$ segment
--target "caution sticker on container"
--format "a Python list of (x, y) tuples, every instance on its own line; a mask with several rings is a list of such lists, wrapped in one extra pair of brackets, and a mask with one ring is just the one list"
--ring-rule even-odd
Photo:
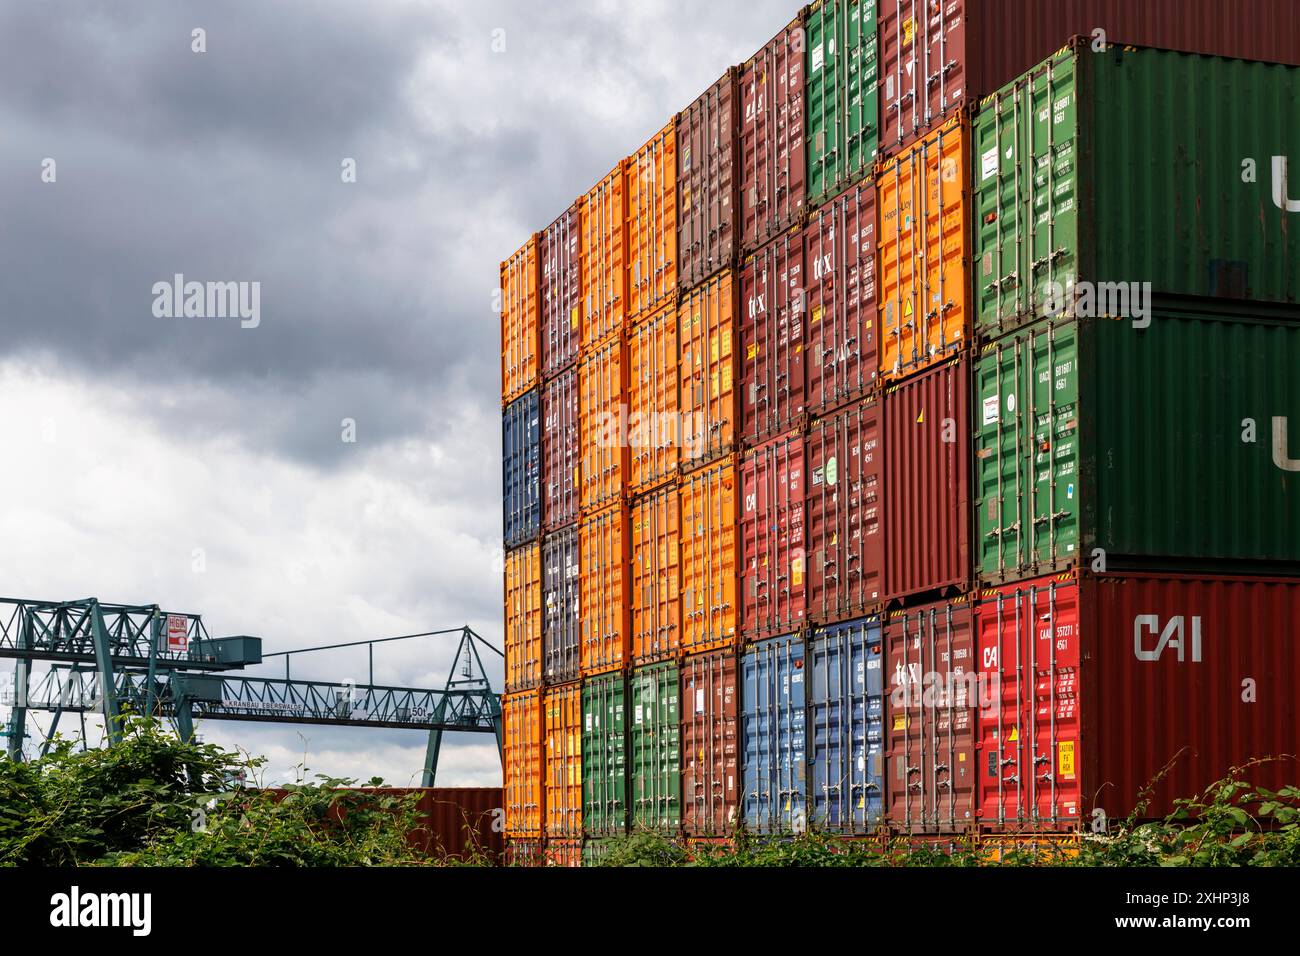
[(1073, 778), (1075, 774), (1075, 741), (1059, 741), (1058, 746), (1058, 774), (1063, 777)]

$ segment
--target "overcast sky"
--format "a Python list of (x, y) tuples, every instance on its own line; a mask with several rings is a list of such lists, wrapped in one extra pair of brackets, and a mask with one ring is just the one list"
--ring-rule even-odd
[[(55, 600), (94, 597), (200, 613), (213, 634), (258, 634), (274, 650), (468, 624), (501, 646), (499, 326), (492, 308), (499, 263), (733, 64), (742, 61), (795, 15), (791, 0), (546, 0), (370, 0), (152, 0), (5, 0), (0, 18), (0, 595)], [(204, 737), (268, 755), (273, 779), (290, 779), (305, 750), (312, 771), (417, 783), (425, 739), (419, 733), (207, 722)], [(153, 285), (181, 273), (189, 281), (260, 282), (260, 325), (245, 329), (238, 318), (156, 318)], [(389, 645), (377, 654), (378, 682), (440, 687), (454, 646), (423, 641)], [(439, 783), (497, 785), (500, 768), (489, 737), (447, 738)], [(303, 676), (365, 678), (363, 655), (303, 661)], [(344, 160), (356, 161), (356, 183), (342, 182)], [(195, 28), (205, 30), (206, 53), (193, 52)], [(343, 419), (355, 420), (355, 442), (343, 442)]]

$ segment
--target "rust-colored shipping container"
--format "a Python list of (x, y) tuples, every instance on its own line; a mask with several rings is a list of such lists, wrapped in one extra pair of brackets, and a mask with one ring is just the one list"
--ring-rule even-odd
[(581, 686), (578, 682), (566, 685), (545, 689), (543, 697), (544, 712), (545, 772), (544, 780), (545, 830), (548, 837), (582, 837), (582, 751), (581, 747), (582, 727)]
[(580, 458), (579, 381), (577, 368), (568, 368), (544, 383), (541, 390), (541, 406), (542, 426), (540, 437), (543, 528), (549, 532), (574, 524), (580, 514)]
[(743, 65), (740, 79), (742, 106), (740, 145), (741, 171), (742, 237), (743, 249), (752, 251), (802, 221), (806, 195), (806, 153), (804, 144), (805, 98), (805, 35), (802, 21), (797, 18)]
[(677, 482), (636, 499), (631, 507), (631, 637), (633, 665), (639, 665), (678, 657), (681, 645), (680, 555), (680, 502)]
[(907, 150), (879, 165), (877, 197), (880, 228), (880, 297), (878, 305), (880, 375), (892, 381), (913, 373), (965, 347), (969, 338), (969, 216), (968, 123), (966, 116), (957, 116)]
[(698, 467), (735, 450), (739, 428), (736, 308), (736, 278), (733, 270), (725, 270), (682, 297), (679, 306), (679, 372), (682, 421), (681, 463), (684, 470)]
[(582, 314), (581, 351), (586, 352), (623, 330), (627, 312), (627, 226), (628, 212), (625, 202), (624, 160), (620, 162), (614, 169), (586, 194), (582, 202), (580, 248), (581, 262)]
[(541, 837), (543, 831), (544, 789), (543, 721), (541, 691), (535, 690), (505, 695), (502, 700), (502, 747), (505, 802), (505, 835), (511, 838)]
[(738, 562), (736, 487), (736, 464), (733, 456), (683, 477), (680, 489), (681, 513), (681, 573), (682, 649), (688, 654), (733, 647), (737, 642), (738, 608), (737, 604)]
[(538, 383), (540, 343), (539, 320), (539, 276), (538, 235), (534, 235), (508, 259), (500, 264), (502, 405), (507, 404), (522, 395)]
[(580, 668), (583, 678), (621, 669), (626, 665), (629, 654), (629, 596), (630, 570), (628, 550), (628, 513), (624, 505), (616, 505), (600, 513), (584, 517), (580, 524), (579, 542), (581, 567), (580, 586), (581, 632)]
[(738, 144), (740, 111), (738, 99), (739, 68), (734, 67), (677, 116), (678, 175), (678, 280), (681, 291), (689, 291), (719, 270), (733, 266), (740, 246), (738, 234), (739, 170), (736, 159)]
[(801, 424), (805, 411), (805, 276), (803, 234), (798, 230), (791, 230), (747, 256), (740, 278), (742, 363), (741, 378), (742, 433), (745, 443), (752, 444)]
[(505, 688), (508, 693), (534, 688), (540, 685), (542, 677), (542, 606), (541, 547), (538, 542), (506, 552), (504, 566), (505, 626)]
[(809, 620), (820, 625), (863, 617), (884, 602), (884, 477), (881, 406), (878, 400), (868, 398), (812, 423), (806, 441), (808, 464), (808, 494), (806, 508), (808, 568), (807, 613)]
[(545, 865), (549, 867), (580, 868), (583, 864), (583, 841), (579, 839), (548, 839), (545, 844), (544, 855)]
[(850, 187), (814, 212), (804, 233), (807, 281), (806, 354), (807, 405), (812, 415), (820, 415), (866, 396), (878, 381), (876, 282), (876, 189), (872, 181)]
[(678, 312), (674, 305), (661, 307), (654, 315), (633, 326), (628, 333), (628, 358), (627, 431), (629, 450), (628, 494), (633, 495), (643, 493), (661, 485), (676, 476), (680, 462), (681, 428), (678, 327)]
[(624, 168), (628, 226), (628, 278), (627, 283), (628, 321), (637, 322), (677, 298), (677, 166), (678, 166), (675, 118), (625, 161)]
[[(366, 787), (339, 788), (340, 796), (330, 807), (328, 817), (341, 822), (349, 812), (372, 812), (383, 809), (387, 801), (415, 798), (415, 826), (406, 834), (408, 844), (437, 861), (485, 861), (493, 865), (501, 863), (505, 851), (504, 822), (504, 790), (499, 787), (432, 788)], [(282, 800), (292, 792), (281, 787), (270, 790), (277, 800)]]
[(884, 785), (888, 821), (893, 827), (908, 832), (951, 833), (974, 823), (977, 774), (977, 697), (969, 692), (970, 681), (979, 672), (975, 655), (974, 616), (970, 596), (964, 596), (888, 613), (884, 637), (887, 669), (885, 691), (886, 768)]
[(578, 200), (545, 230), (540, 237), (541, 272), (540, 281), (541, 334), (540, 345), (540, 378), (544, 381), (568, 368), (577, 360), (581, 343), (582, 321), (581, 249), (582, 201)]
[(543, 866), (545, 862), (545, 842), (541, 839), (523, 839), (509, 838), (506, 845), (506, 865), (512, 867), (534, 868)]
[(1146, 3), (1129, 0), (943, 0), (888, 0), (879, 4), (880, 156), (892, 155), (968, 104), (977, 101), (1061, 49), (1075, 35), (1090, 37), (1097, 52), (1100, 44), (1150, 46), (1231, 57), (1300, 64), (1300, 23), (1292, 0), (1184, 0), (1178, 3)]
[(733, 650), (687, 656), (681, 664), (682, 710), (681, 751), (683, 806), (683, 830), (688, 836), (709, 837), (728, 835), (735, 832), (738, 806), (740, 768), (738, 763), (739, 697), (737, 682), (737, 661)]
[(964, 590), (971, 579), (970, 539), (970, 363), (965, 353), (933, 369), (888, 388), (883, 396), (885, 457), (885, 595), (889, 602), (933, 592)]
[(773, 439), (744, 453), (741, 466), (742, 513), (740, 528), (741, 547), (743, 635), (750, 640), (794, 632), (804, 624), (806, 607), (806, 548), (805, 525), (806, 479), (805, 441), (798, 432)]
[(627, 355), (625, 342), (620, 335), (605, 342), (583, 356), (578, 367), (580, 445), (581, 455), (581, 512), (586, 515), (623, 501), (629, 466), (629, 448), (625, 432), (626, 412)]

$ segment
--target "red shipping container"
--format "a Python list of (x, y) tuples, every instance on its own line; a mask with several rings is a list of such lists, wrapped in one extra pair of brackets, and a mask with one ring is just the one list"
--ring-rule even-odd
[(739, 168), (736, 160), (740, 112), (738, 97), (739, 69), (732, 68), (677, 117), (678, 189), (678, 280), (681, 291), (689, 291), (719, 270), (734, 265), (739, 247)]
[(970, 470), (969, 371), (966, 353), (888, 388), (883, 397), (884, 418), (886, 511), (885, 596), (888, 601), (934, 592), (964, 590), (970, 582), (969, 527), (972, 518), (969, 504)]
[(876, 251), (876, 190), (872, 183), (853, 186), (812, 213), (805, 235), (805, 257), (808, 287), (806, 315), (806, 352), (807, 405), (812, 415), (819, 415), (863, 397), (876, 386), (878, 370), (875, 257)]
[(741, 370), (742, 436), (750, 444), (793, 428), (805, 414), (804, 338), (805, 334), (804, 287), (804, 251), (802, 233), (790, 231), (748, 256), (741, 274), (742, 321), (741, 336), (743, 365)]
[(743, 250), (754, 250), (789, 228), (800, 223), (804, 208), (806, 188), (806, 159), (804, 143), (804, 79), (805, 35), (801, 20), (796, 19), (743, 65), (741, 77), (742, 114), (741, 127), (741, 186)]
[(880, 402), (872, 399), (856, 403), (812, 424), (806, 440), (809, 478), (806, 509), (808, 563), (807, 614), (810, 621), (819, 624), (835, 623), (869, 614), (884, 600), (883, 455)]
[(544, 530), (553, 531), (575, 523), (579, 517), (580, 503), (579, 469), (580, 463), (578, 391), (578, 376), (576, 368), (569, 368), (543, 385), (541, 396), (542, 429), (540, 437)]
[(540, 291), (540, 376), (544, 381), (577, 361), (580, 346), (582, 309), (581, 276), (581, 200), (576, 202), (540, 235), (541, 270)]
[(974, 617), (970, 596), (890, 612), (886, 619), (884, 641), (887, 660), (885, 695), (886, 770), (884, 785), (889, 824), (907, 833), (951, 833), (974, 824), (977, 775), (977, 697), (967, 691), (979, 668), (975, 658)]
[(719, 836), (734, 833), (739, 795), (738, 732), (739, 691), (737, 685), (737, 661), (732, 651), (686, 656), (681, 667), (682, 698), (681, 763), (683, 803), (683, 830), (689, 836)]
[(804, 439), (796, 434), (772, 440), (745, 453), (742, 463), (742, 496), (741, 537), (743, 634), (752, 639), (791, 633), (803, 625), (806, 606), (805, 474)]

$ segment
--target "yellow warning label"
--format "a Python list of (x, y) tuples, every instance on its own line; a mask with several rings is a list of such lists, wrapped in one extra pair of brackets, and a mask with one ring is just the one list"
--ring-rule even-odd
[(746, 356), (747, 360), (753, 360), (756, 356), (758, 352), (758, 347), (757, 343), (752, 343), (746, 347)]
[(571, 328), (576, 329), (579, 327), (579, 309), (575, 306), (571, 311)]
[(910, 45), (913, 41), (915, 30), (915, 19), (909, 18), (902, 23), (902, 41), (904, 45)]
[(958, 762), (965, 762), (966, 758), (966, 753), (963, 751), (959, 753), (958, 758)]
[(711, 362), (716, 363), (719, 359), (719, 345), (717, 333), (716, 333), (710, 336), (710, 352)]
[(792, 585), (797, 587), (802, 586), (803, 580), (803, 558), (799, 557), (792, 561), (791, 569)]
[(730, 365), (724, 365), (722, 371), (722, 393), (730, 392), (732, 385), (732, 370)]
[(1058, 746), (1058, 775), (1073, 778), (1075, 774), (1075, 741), (1059, 741)]
[(1013, 726), (1007, 738), (1008, 742), (1015, 742), (1019, 740), (1018, 732), (1018, 728), (1015, 726)]
[(924, 424), (925, 417), (925, 413), (924, 409), (922, 409), (916, 420), (916, 424)]
[(893, 731), (899, 731), (906, 730), (908, 725), (906, 715), (901, 714), (899, 715), (895, 715), (893, 723)]
[(903, 313), (905, 317), (910, 317), (913, 312), (912, 304), (910, 299), (908, 299), (905, 304)]
[(812, 309), (811, 319), (812, 323), (816, 323), (820, 322), (822, 314), (822, 306), (817, 306)]

